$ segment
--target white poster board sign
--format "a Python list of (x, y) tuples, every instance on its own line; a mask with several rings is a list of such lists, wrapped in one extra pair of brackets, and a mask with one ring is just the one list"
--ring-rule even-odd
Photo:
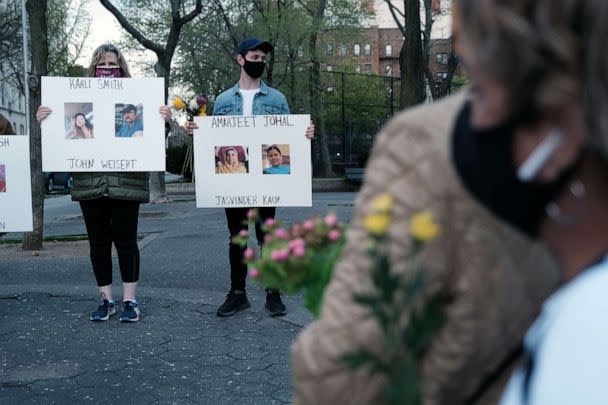
[(194, 117), (195, 121), (199, 127), (193, 135), (196, 201), (198, 207), (253, 207), (276, 206), (312, 206), (311, 145), (305, 134), (310, 121), (310, 115), (261, 115), (259, 116), (224, 116)]
[(13, 136), (0, 136), (0, 232), (31, 232), (33, 227), (31, 189), (29, 136)]
[(41, 104), (52, 109), (52, 113), (41, 123), (42, 137), (42, 167), (44, 172), (93, 172), (165, 171), (165, 146), (164, 121), (159, 112), (159, 107), (164, 104), (164, 78), (84, 78), (42, 77), (42, 99)]

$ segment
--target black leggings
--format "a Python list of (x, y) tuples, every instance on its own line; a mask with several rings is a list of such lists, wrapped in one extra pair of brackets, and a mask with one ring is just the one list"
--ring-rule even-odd
[[(240, 247), (239, 245), (232, 243), (232, 237), (239, 234), (240, 230), (246, 230), (248, 226), (244, 223), (247, 219), (247, 213), (251, 208), (226, 208), (225, 211), (230, 234), (229, 251), (229, 255), (231, 271), (231, 290), (245, 290), (247, 271), (247, 265), (244, 263), (243, 258), (245, 247)], [(261, 225), (267, 218), (275, 218), (276, 207), (263, 207), (258, 209), (259, 219), (255, 227), (257, 240), (259, 245), (263, 244), (264, 233), (261, 229)]]
[(136, 201), (121, 200), (104, 197), (92, 200), (80, 201), (90, 246), (90, 256), (94, 273), (99, 287), (112, 284), (112, 242), (117, 250), (122, 281), (128, 283), (137, 282), (139, 278), (140, 258), (137, 242), (138, 215), (140, 203)]

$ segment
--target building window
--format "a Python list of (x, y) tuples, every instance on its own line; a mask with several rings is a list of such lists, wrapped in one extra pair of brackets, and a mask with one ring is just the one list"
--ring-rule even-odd
[(368, 75), (372, 73), (372, 68), (371, 64), (365, 64), (364, 69), (365, 74), (369, 74)]
[(446, 65), (448, 64), (448, 54), (446, 53), (437, 53), (436, 56), (436, 62), (437, 64)]
[(436, 77), (436, 81), (438, 82), (442, 82), (442, 81), (447, 79), (448, 75), (448, 73), (446, 72), (437, 72)]
[(360, 56), (361, 50), (360, 46), (359, 44), (355, 44), (354, 46), (353, 53), (354, 51), (354, 56)]
[(371, 45), (369, 44), (365, 44), (364, 47), (364, 55), (367, 56), (371, 56)]
[(20, 124), (20, 134), (24, 134), (25, 133), (24, 126), (23, 124)]
[(360, 74), (361, 72), (361, 66), (357, 64), (355, 67), (355, 73)]
[(392, 64), (387, 64), (385, 67), (385, 75), (388, 76), (392, 76), (393, 74), (393, 68)]
[(334, 52), (333, 44), (329, 44), (329, 42), (326, 46), (326, 56), (333, 56)]
[(12, 126), (15, 130), (17, 127), (17, 125), (15, 121), (13, 121)]
[(392, 45), (386, 45), (385, 49), (386, 55), (387, 57), (391, 57), (392, 55)]
[(326, 67), (326, 69), (328, 72), (332, 72), (333, 70), (333, 66), (330, 64), (329, 63)]
[(340, 56), (344, 57), (348, 55), (348, 48), (346, 44), (341, 44), (340, 47)]

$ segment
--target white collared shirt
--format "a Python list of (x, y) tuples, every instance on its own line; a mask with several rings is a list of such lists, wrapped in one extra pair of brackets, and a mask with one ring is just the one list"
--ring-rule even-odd
[(527, 332), (524, 341), (525, 350), (532, 356), (534, 366), (531, 369), (526, 401), (524, 390), (526, 371), (523, 367), (514, 373), (500, 401), (500, 405), (608, 405), (608, 255), (603, 261), (590, 267), (563, 286), (545, 301), (540, 315)]

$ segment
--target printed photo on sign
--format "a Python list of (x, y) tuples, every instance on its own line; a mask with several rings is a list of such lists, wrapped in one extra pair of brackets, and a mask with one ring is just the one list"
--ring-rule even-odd
[(290, 144), (262, 144), (262, 158), (263, 174), (291, 174), (290, 159)]
[(244, 174), (249, 173), (249, 169), (248, 148), (243, 146), (215, 146), (215, 174)]
[(120, 138), (143, 137), (143, 104), (125, 104), (119, 103), (115, 105), (115, 136)]
[(68, 139), (94, 139), (93, 122), (93, 104), (89, 102), (85, 103), (64, 103), (64, 116), (65, 138)]
[(6, 169), (4, 164), (0, 164), (0, 193), (2, 193), (6, 192)]

